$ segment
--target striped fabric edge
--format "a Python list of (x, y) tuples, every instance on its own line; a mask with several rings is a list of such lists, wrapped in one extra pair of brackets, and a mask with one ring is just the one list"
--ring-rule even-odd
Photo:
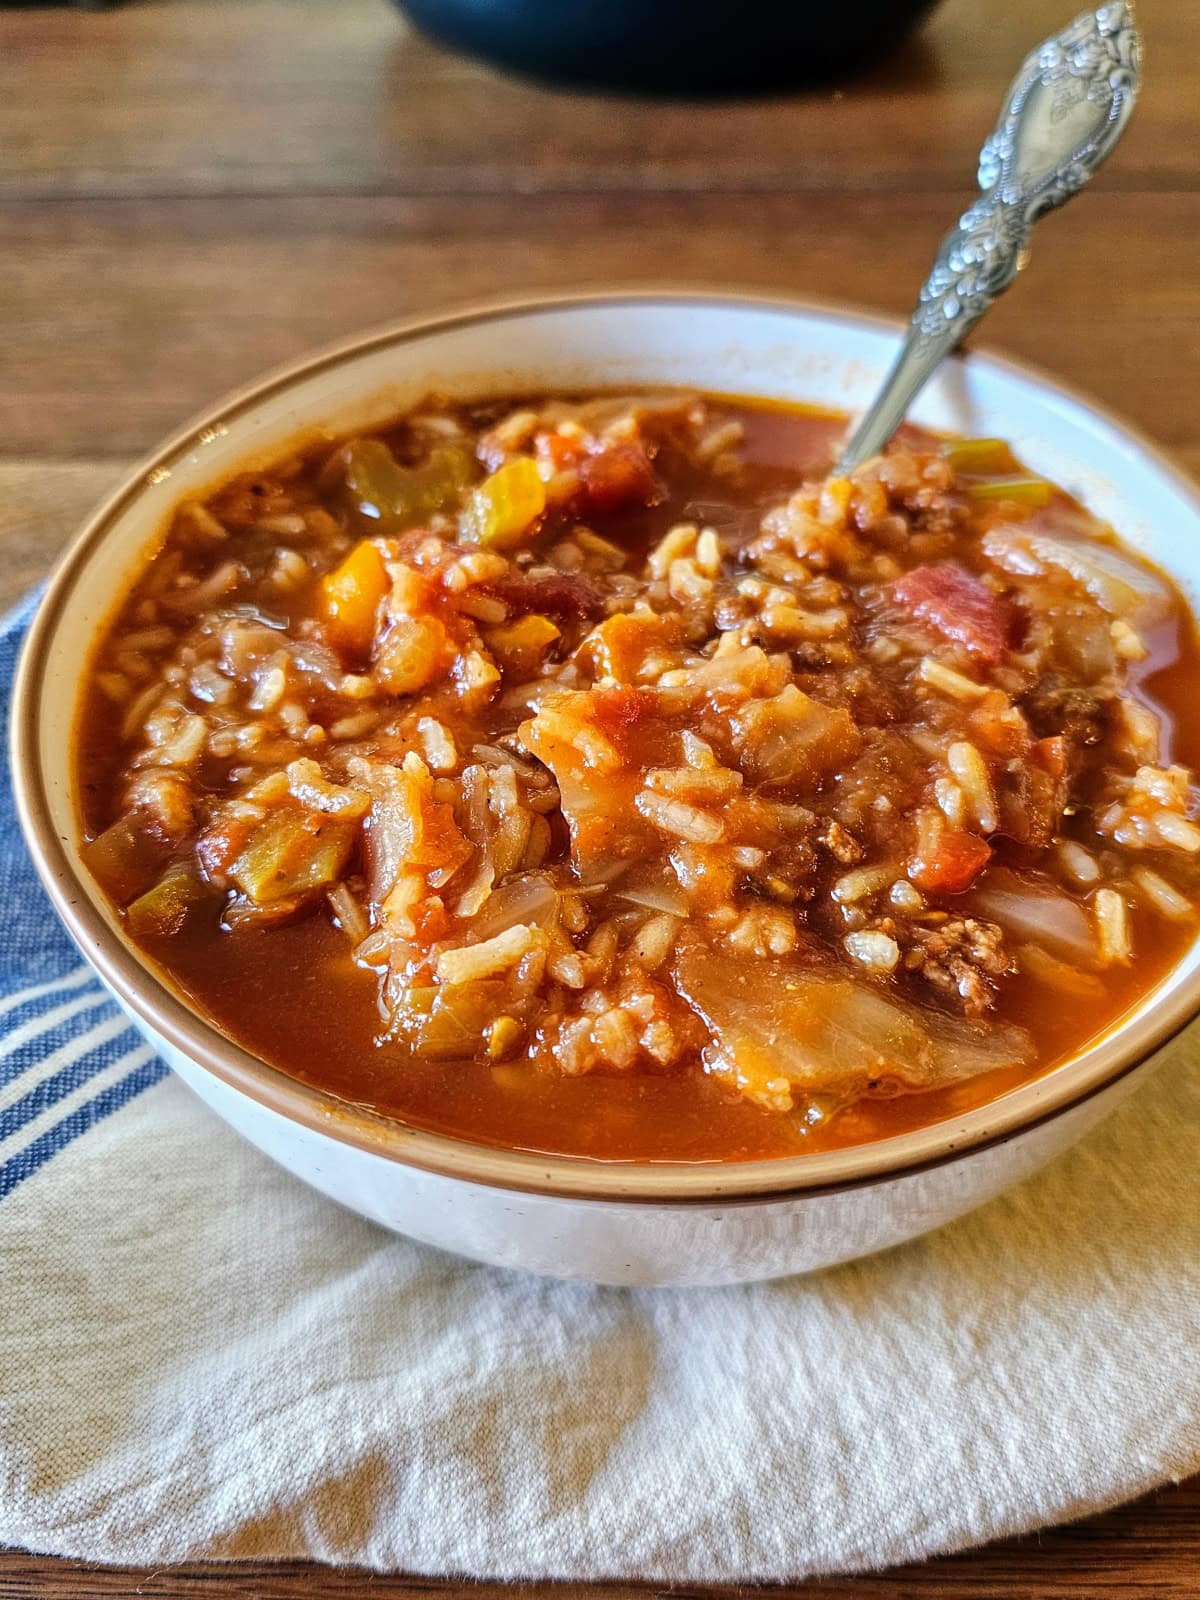
[(88, 966), (81, 966), (53, 979), (31, 984), (0, 998), (0, 1200), (84, 1133), (168, 1075), (169, 1069), (129, 1024)]
[(22, 631), (31, 620), (47, 588), (47, 581), (43, 579), (5, 611), (0, 617), (0, 638), (6, 637), (14, 632)]
[[(84, 1133), (169, 1074), (169, 1070), (130, 1025), (87, 964), (70, 965), (70, 946), (63, 934), (61, 956), (51, 957), (44, 947), (37, 961), (43, 969), (61, 961), (61, 973), (0, 994), (0, 1200)], [(0, 617), (0, 698), (6, 710), (16, 650), (46, 588), (42, 582)], [(25, 857), (12, 814), (12, 799), (5, 774), (0, 803), (5, 823), (5, 848), (17, 851), (15, 880), (8, 889), (23, 894), (26, 875), (31, 892), (37, 893), (32, 866)]]

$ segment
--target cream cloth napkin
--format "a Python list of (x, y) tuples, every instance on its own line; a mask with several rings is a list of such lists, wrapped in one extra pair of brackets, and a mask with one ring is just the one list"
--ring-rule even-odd
[(1009, 1195), (922, 1241), (814, 1277), (734, 1289), (653, 1291), (567, 1285), (473, 1265), (387, 1235), (304, 1188), (227, 1131), (172, 1077), (152, 1085), (14, 1188), (0, 1206), (0, 1541), (95, 1561), (150, 1564), (205, 1557), (304, 1557), (429, 1573), (706, 1580), (779, 1579), (898, 1563), (1086, 1513), (1200, 1468), (1200, 1217), (1195, 1134), (1200, 1127), (1200, 1035), (1191, 1034), (1148, 1085), (1077, 1149)]

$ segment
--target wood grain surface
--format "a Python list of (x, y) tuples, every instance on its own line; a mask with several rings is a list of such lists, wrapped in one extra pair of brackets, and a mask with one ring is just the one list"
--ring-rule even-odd
[[(1070, 13), (1075, 0), (949, 0), (887, 66), (815, 93), (732, 103), (659, 103), (570, 94), (499, 77), (424, 42), (381, 0), (134, 0), (113, 10), (0, 8), (0, 605), (25, 590), (124, 466), (190, 413), (263, 368), (375, 321), (482, 296), (547, 286), (672, 280), (809, 294), (905, 314), (940, 233), (969, 197), (977, 148), (1021, 54)], [(1123, 146), (1087, 197), (1040, 227), (1028, 276), (987, 322), (986, 341), (1100, 397), (1200, 473), (1200, 10), (1193, 0), (1140, 0), (1149, 86)], [(1200, 1596), (1200, 1478), (1094, 1520), (886, 1574), (806, 1583), (796, 1596), (1035, 1600)], [(197, 1565), (165, 1571), (111, 1570), (0, 1551), (0, 1597), (417, 1597), (467, 1586), (290, 1564)], [(470, 1585), (476, 1600), (617, 1600), (661, 1592), (647, 1586)]]
[(103, 1569), (78, 1562), (55, 1561), (14, 1551), (0, 1551), (0, 1600), (244, 1600), (512, 1600), (730, 1600), (757, 1595), (764, 1600), (1195, 1600), (1200, 1591), (1197, 1528), (1200, 1523), (1200, 1481), (1193, 1480), (1098, 1518), (972, 1552), (878, 1574), (813, 1580), (794, 1587), (549, 1583), (498, 1584), (387, 1575), (294, 1562), (199, 1563), (170, 1568)]

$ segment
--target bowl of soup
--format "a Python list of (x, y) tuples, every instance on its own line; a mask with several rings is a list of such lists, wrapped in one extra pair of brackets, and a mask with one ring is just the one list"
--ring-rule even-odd
[(1187, 707), (1200, 688), (1193, 596), (1200, 574), (1200, 507), (1189, 484), (1132, 432), (1043, 378), (984, 355), (949, 362), (884, 454), (847, 476), (835, 467), (851, 414), (870, 399), (899, 338), (892, 325), (848, 312), (720, 295), (636, 292), (500, 305), (382, 329), (261, 381), (179, 432), (103, 505), (64, 558), (31, 631), (15, 695), (14, 771), (22, 820), (43, 881), (80, 947), (164, 1059), (232, 1126), (307, 1182), (383, 1225), (485, 1262), (621, 1284), (723, 1283), (814, 1269), (902, 1241), (961, 1214), (1033, 1171), (1108, 1113), (1198, 1008), (1200, 824), (1193, 780), (1200, 748)]

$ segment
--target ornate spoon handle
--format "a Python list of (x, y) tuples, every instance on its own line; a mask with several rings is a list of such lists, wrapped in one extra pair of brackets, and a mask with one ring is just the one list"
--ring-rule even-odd
[(1138, 96), (1140, 69), (1140, 39), (1128, 0), (1117, 0), (1081, 15), (1030, 53), (1010, 87), (999, 121), (981, 150), (978, 171), (980, 196), (943, 240), (912, 316), (908, 336), (876, 400), (854, 430), (837, 468), (846, 473), (881, 450), (903, 419), (913, 399), (938, 366), (1011, 283), (1027, 258), (1031, 224), (1080, 190), (1119, 140)]

